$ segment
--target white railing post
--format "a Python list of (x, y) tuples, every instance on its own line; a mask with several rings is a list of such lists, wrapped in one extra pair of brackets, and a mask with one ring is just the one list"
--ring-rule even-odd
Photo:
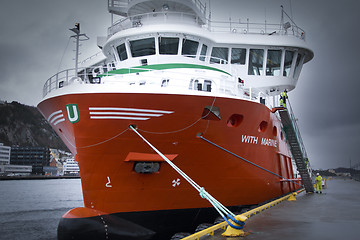
[(58, 84), (58, 74), (56, 74), (56, 85), (55, 89), (57, 89), (59, 85)]

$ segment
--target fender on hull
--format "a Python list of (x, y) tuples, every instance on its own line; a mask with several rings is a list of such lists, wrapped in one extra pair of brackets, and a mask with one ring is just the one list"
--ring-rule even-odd
[[(145, 240), (149, 239), (158, 240), (168, 240), (173, 235), (178, 232), (194, 232), (197, 226), (203, 223), (212, 223), (219, 215), (214, 208), (177, 209), (173, 210), (150, 211), (142, 212), (132, 212), (108, 214), (92, 209), (82, 207), (73, 209), (64, 214), (59, 223), (58, 230), (58, 240), (65, 240), (71, 239), (78, 240), (105, 239), (128, 240)], [(228, 207), (233, 211), (238, 213), (242, 208), (249, 206)]]
[(59, 223), (57, 231), (59, 240), (66, 240), (70, 239), (79, 240), (89, 240), (93, 239), (99, 240), (104, 239), (133, 240), (144, 240), (151, 239), (155, 234), (155, 232), (132, 222), (124, 219), (113, 214), (104, 214), (95, 210), (87, 208), (75, 208), (64, 214)]

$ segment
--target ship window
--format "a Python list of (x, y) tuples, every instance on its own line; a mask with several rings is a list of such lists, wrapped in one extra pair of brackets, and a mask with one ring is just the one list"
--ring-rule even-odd
[(143, 39), (131, 41), (130, 42), (131, 53), (133, 57), (137, 57), (150, 55), (154, 55), (155, 53), (155, 38), (146, 38), (148, 39)]
[(200, 82), (197, 78), (196, 80), (192, 79), (191, 80), (189, 85), (189, 89), (192, 90), (204, 91), (211, 92), (211, 90), (212, 82), (209, 80), (200, 80)]
[(273, 136), (275, 136), (276, 138), (277, 134), (277, 127), (275, 125), (273, 128)]
[(192, 90), (193, 89), (193, 85), (194, 81), (195, 80), (191, 79), (189, 85), (189, 90)]
[(296, 59), (296, 63), (294, 72), (293, 77), (294, 77), (294, 79), (297, 74), (300, 68), (300, 64), (302, 56), (299, 52), (298, 55)]
[(207, 50), (208, 46), (207, 48), (207, 45), (203, 44), (202, 47), (200, 55), (200, 59), (201, 61), (205, 61)]
[(163, 37), (159, 37), (159, 53), (161, 54), (176, 55), (178, 52), (179, 38)]
[(169, 79), (163, 79), (162, 82), (161, 87), (167, 87), (169, 84)]
[(204, 83), (203, 87), (203, 91), (211, 92), (211, 81), (207, 80), (205, 80)]
[(211, 63), (226, 64), (228, 60), (228, 56), (229, 50), (228, 48), (218, 47), (214, 47), (212, 50), (210, 62)]
[(268, 124), (266, 121), (262, 121), (259, 126), (258, 131), (261, 132), (265, 132), (267, 128)]
[(242, 48), (232, 48), (231, 53), (231, 64), (239, 64), (243, 65), (245, 64), (246, 54), (246, 49)]
[(288, 77), (290, 74), (292, 64), (294, 55), (294, 51), (290, 51), (286, 50), (285, 55), (284, 69), (283, 76), (284, 76)]
[(185, 56), (195, 58), (196, 56), (199, 43), (199, 42), (191, 40), (184, 38), (183, 40), (182, 51), (182, 55), (187, 55)]
[(227, 126), (230, 127), (238, 127), (242, 122), (244, 117), (243, 116), (243, 115), (238, 114), (235, 114), (231, 115), (229, 119), (227, 121)]
[(248, 74), (251, 75), (261, 75), (263, 68), (263, 60), (264, 50), (262, 49), (250, 49), (249, 60)]
[(280, 76), (280, 68), (281, 64), (282, 52), (281, 50), (268, 50), (267, 60), (266, 67), (266, 75), (271, 76)]
[(125, 45), (124, 43), (122, 44), (117, 47), (117, 51), (120, 59), (120, 61), (124, 61), (124, 60), (128, 59), (128, 58)]

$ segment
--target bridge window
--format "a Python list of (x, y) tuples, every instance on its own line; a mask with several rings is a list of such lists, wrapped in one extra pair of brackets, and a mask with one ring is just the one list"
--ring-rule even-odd
[(165, 37), (159, 37), (159, 52), (160, 54), (177, 55), (178, 51), (179, 42), (179, 38)]
[(120, 59), (120, 61), (124, 61), (124, 60), (128, 59), (128, 58), (125, 45), (124, 43), (122, 44), (117, 47), (117, 51)]
[(133, 57), (137, 57), (151, 55), (155, 55), (155, 38), (148, 38), (146, 39), (142, 39), (138, 40), (130, 41), (130, 45), (131, 53)]
[(290, 73), (293, 60), (294, 56), (294, 51), (292, 51), (286, 50), (285, 55), (284, 69), (283, 76), (287, 76), (286, 77), (290, 76)]
[(207, 48), (207, 45), (203, 44), (202, 47), (200, 55), (200, 59), (201, 61), (205, 61), (207, 50), (208, 46)]
[(263, 62), (264, 50), (262, 49), (250, 49), (249, 60), (248, 74), (251, 75), (262, 75), (263, 67)]
[(182, 55), (186, 55), (184, 56), (195, 58), (197, 53), (198, 45), (199, 47), (199, 42), (191, 40), (184, 38), (183, 40), (182, 51)]
[(211, 55), (210, 63), (226, 64), (228, 61), (228, 56), (229, 50), (228, 48), (218, 47), (213, 47)]
[(293, 77), (295, 78), (299, 71), (301, 67), (300, 68), (302, 56), (299, 52), (298, 55), (296, 59), (296, 63), (294, 72)]
[(282, 52), (281, 50), (268, 50), (267, 60), (266, 67), (266, 75), (269, 76), (280, 76), (280, 68), (281, 64)]
[(245, 64), (246, 54), (246, 49), (242, 48), (232, 48), (231, 53), (231, 64), (239, 64), (243, 65)]

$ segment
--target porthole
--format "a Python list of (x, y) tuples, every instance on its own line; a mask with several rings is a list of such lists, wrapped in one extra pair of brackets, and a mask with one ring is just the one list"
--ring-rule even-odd
[(277, 136), (277, 127), (275, 125), (273, 128), (273, 136)]
[(281, 130), (280, 135), (282, 141), (283, 139), (283, 132)]
[(262, 121), (259, 126), (259, 127), (258, 131), (261, 132), (265, 132), (267, 128), (268, 124), (266, 121)]
[(238, 114), (234, 114), (230, 116), (227, 122), (227, 126), (230, 127), (238, 127), (241, 123), (243, 120), (243, 115)]

